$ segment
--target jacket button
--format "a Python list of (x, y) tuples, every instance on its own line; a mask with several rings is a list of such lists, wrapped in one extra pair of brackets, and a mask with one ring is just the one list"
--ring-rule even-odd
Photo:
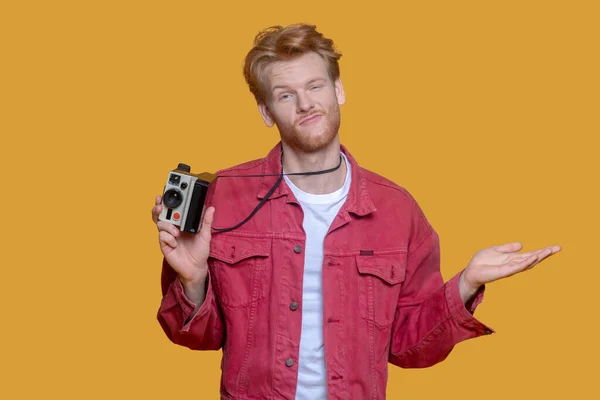
[(303, 248), (299, 245), (295, 245), (294, 248), (294, 252), (296, 253), (300, 253), (302, 249)]
[(293, 366), (293, 360), (290, 358), (289, 357), (286, 361), (286, 366), (290, 367)]
[(295, 311), (296, 310), (298, 306), (296, 302), (292, 302), (290, 305), (290, 309), (293, 311)]

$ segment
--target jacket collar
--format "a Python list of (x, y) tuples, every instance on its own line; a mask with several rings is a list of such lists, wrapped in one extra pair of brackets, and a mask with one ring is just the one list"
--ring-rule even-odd
[[(351, 212), (359, 216), (364, 216), (376, 210), (367, 190), (367, 184), (364, 172), (345, 146), (340, 143), (340, 149), (344, 154), (350, 163), (352, 172), (352, 180), (347, 199), (343, 207), (346, 211)], [(277, 181), (282, 170), (281, 158), (282, 146), (280, 141), (267, 155), (263, 164), (262, 175), (275, 175), (262, 177), (259, 184), (258, 198), (263, 199), (267, 193)], [(282, 196), (286, 196), (290, 199), (294, 197), (292, 192), (288, 185), (283, 180), (268, 199), (274, 199)]]

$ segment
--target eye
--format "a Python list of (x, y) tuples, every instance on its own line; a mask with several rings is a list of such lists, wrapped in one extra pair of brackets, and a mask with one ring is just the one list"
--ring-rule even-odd
[(279, 96), (279, 100), (286, 100), (290, 98), (291, 98), (292, 95), (288, 93), (285, 93)]
[(312, 90), (317, 90), (323, 87), (324, 86), (320, 84), (318, 85), (314, 85), (309, 89)]

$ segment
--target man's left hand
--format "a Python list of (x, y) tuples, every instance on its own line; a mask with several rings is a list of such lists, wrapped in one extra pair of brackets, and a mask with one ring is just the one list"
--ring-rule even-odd
[(460, 294), (465, 304), (477, 291), (484, 284), (500, 279), (508, 277), (523, 271), (529, 270), (546, 258), (560, 251), (561, 247), (556, 245), (543, 248), (532, 252), (522, 253), (515, 253), (523, 248), (519, 241), (492, 247), (481, 250), (474, 255), (467, 267), (460, 276), (459, 284)]

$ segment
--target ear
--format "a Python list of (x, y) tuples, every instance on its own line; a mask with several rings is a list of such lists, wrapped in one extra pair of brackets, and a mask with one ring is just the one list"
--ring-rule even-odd
[(338, 78), (334, 83), (337, 101), (339, 105), (341, 105), (345, 104), (345, 95), (342, 83), (341, 78)]
[(274, 121), (268, 109), (267, 105), (261, 102), (262, 103), (258, 103), (258, 108), (263, 120), (268, 127), (272, 127), (274, 125)]

